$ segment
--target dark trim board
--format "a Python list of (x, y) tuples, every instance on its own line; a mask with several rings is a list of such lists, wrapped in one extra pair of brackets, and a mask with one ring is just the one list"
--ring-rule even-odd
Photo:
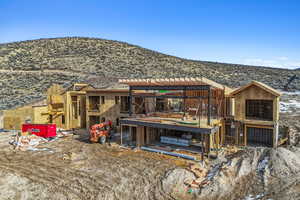
[(206, 96), (177, 96), (165, 95), (157, 96), (151, 95), (153, 96), (149, 95), (143, 95), (133, 94), (132, 97), (137, 97), (152, 98), (172, 98), (176, 99), (174, 98), (187, 99), (205, 99), (209, 97)]
[(219, 130), (219, 126), (217, 126), (213, 128), (200, 128), (184, 126), (172, 125), (168, 124), (164, 124), (152, 122), (139, 121), (135, 120), (125, 119), (121, 119), (120, 122), (121, 126), (122, 124), (124, 125), (128, 124), (129, 125), (134, 125), (150, 127), (157, 128), (166, 129), (183, 131), (187, 132), (191, 132), (199, 134), (212, 134), (218, 131)]
[(173, 86), (130, 86), (130, 89), (133, 90), (208, 90), (212, 87), (209, 85), (195, 85), (183, 86), (175, 85)]

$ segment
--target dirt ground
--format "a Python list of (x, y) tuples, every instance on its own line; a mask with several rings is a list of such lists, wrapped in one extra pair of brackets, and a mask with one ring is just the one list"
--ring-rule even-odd
[(47, 151), (13, 151), (12, 146), (7, 143), (10, 139), (11, 133), (1, 133), (0, 138), (0, 199), (88, 199), (169, 199), (171, 198), (162, 191), (160, 181), (167, 170), (186, 163), (171, 157), (166, 157), (156, 154), (145, 152), (137, 152), (106, 145), (88, 143), (86, 135), (75, 135), (64, 138), (45, 144), (39, 146), (49, 148)]
[[(47, 148), (43, 151), (14, 151), (13, 146), (8, 143), (12, 138), (13, 133), (6, 132), (0, 133), (0, 200), (55, 199), (59, 200), (70, 199), (86, 199), (90, 200), (97, 199), (105, 200), (118, 199), (132, 200), (151, 199), (232, 199), (250, 200), (259, 199), (296, 199), (300, 199), (300, 143), (298, 142), (300, 133), (300, 110), (295, 101), (300, 102), (300, 95), (297, 94), (291, 104), (286, 104), (281, 115), (282, 122), (293, 126), (296, 134), (295, 145), (288, 147), (283, 147), (275, 149), (265, 148), (249, 148), (228, 156), (220, 154), (218, 159), (210, 161), (206, 168), (211, 171), (216, 170), (210, 184), (191, 191), (184, 186), (185, 177), (194, 177), (188, 169), (192, 162), (181, 159), (149, 152), (129, 150), (121, 148), (117, 145), (90, 144), (85, 130), (76, 135), (71, 134), (67, 137), (37, 146), (40, 148)], [(267, 164), (261, 168), (262, 160), (267, 160)], [(282, 101), (288, 103), (292, 99), (288, 97)], [(286, 107), (290, 105), (294, 107)]]
[[(229, 156), (222, 168), (230, 170), (218, 170), (211, 184), (200, 190), (194, 190), (191, 194), (183, 184), (184, 178), (177, 177), (191, 172), (187, 170), (192, 162), (181, 159), (148, 152), (123, 149), (114, 144), (110, 145), (92, 144), (88, 143), (87, 134), (77, 135), (71, 135), (46, 144), (39, 145), (39, 148), (47, 148), (43, 151), (14, 151), (13, 147), (8, 144), (13, 133), (0, 133), (0, 199), (18, 199), (22, 200), (33, 199), (136, 199), (237, 199), (245, 200), (260, 199), (300, 199), (300, 170), (299, 157), (300, 149), (295, 147), (292, 153), (284, 148), (278, 150), (264, 149), (249, 149)], [(176, 169), (183, 169), (182, 174), (174, 174), (167, 186), (172, 188), (172, 193), (165, 189), (163, 185), (169, 172)], [(267, 157), (270, 158), (269, 164), (262, 175), (258, 172), (258, 162)], [(176, 186), (171, 185), (179, 178), (181, 182)], [(221, 155), (220, 160), (210, 161), (216, 164), (222, 161)], [(288, 166), (286, 169), (278, 166)], [(174, 194), (174, 190), (179, 192)], [(260, 197), (261, 193), (265, 195)]]

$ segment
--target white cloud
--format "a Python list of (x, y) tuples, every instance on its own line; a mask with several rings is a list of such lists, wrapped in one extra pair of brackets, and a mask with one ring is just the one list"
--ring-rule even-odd
[(249, 65), (264, 66), (282, 68), (287, 68), (292, 69), (299, 68), (300, 66), (300, 61), (293, 61), (288, 59), (290, 58), (282, 56), (284, 57), (280, 57), (272, 59), (251, 58), (250, 58), (242, 60), (243, 64)]
[(278, 57), (278, 60), (280, 60), (284, 61), (288, 60), (288, 57), (282, 56), (283, 57)]

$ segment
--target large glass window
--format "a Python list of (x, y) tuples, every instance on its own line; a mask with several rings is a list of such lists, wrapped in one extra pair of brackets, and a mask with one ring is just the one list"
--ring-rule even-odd
[(271, 100), (246, 100), (246, 118), (248, 119), (265, 120), (272, 121), (273, 119), (273, 101)]

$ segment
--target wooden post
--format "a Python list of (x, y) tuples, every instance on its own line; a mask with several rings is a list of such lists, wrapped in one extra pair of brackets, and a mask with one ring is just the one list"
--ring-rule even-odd
[(221, 142), (220, 138), (221, 132), (221, 128), (218, 128), (220, 129), (216, 132), (217, 134), (217, 139), (216, 137), (217, 145), (217, 152), (216, 153), (218, 157), (218, 153), (220, 148), (220, 140)]
[(77, 114), (78, 116), (77, 127), (74, 128), (82, 128), (81, 125), (82, 117), (83, 119), (82, 113), (83, 111), (81, 107), (82, 102), (81, 99), (81, 95), (77, 95)]
[(247, 146), (247, 133), (248, 135), (247, 130), (247, 125), (244, 125), (244, 132), (243, 130), (244, 136), (244, 146)]
[(142, 125), (140, 129), (141, 131), (141, 146), (144, 146), (145, 144), (145, 127), (143, 126)]
[(221, 128), (221, 135), (220, 133), (221, 137), (221, 143), (220, 143), (222, 147), (224, 145), (225, 137), (225, 121), (223, 118), (221, 121), (221, 125), (220, 130)]
[(275, 149), (278, 145), (279, 140), (278, 142), (278, 136), (279, 132), (278, 134), (279, 130), (278, 124), (277, 121), (274, 125), (273, 132), (273, 146)]
[(197, 113), (199, 116), (198, 115), (199, 119), (198, 117), (199, 128), (201, 128), (201, 122), (202, 108), (202, 101), (200, 97), (199, 99), (199, 103)]
[(219, 132), (216, 132), (215, 135), (215, 139), (216, 147), (218, 150), (219, 146)]
[(130, 86), (129, 89), (129, 116), (132, 116), (132, 90)]
[(211, 88), (209, 85), (208, 94), (208, 104), (207, 119), (207, 124), (210, 125), (211, 123)]
[(151, 142), (150, 128), (148, 127), (146, 127), (146, 132), (145, 130), (146, 138), (146, 145), (150, 144)]
[(139, 147), (140, 147), (140, 139), (139, 126), (137, 126), (136, 129), (136, 146)]
[(211, 146), (211, 138), (210, 140), (211, 136), (212, 135), (205, 135), (205, 146), (207, 147), (205, 147), (207, 151), (208, 156), (209, 155)]
[(183, 115), (185, 118), (186, 110), (186, 97), (185, 99), (186, 95), (186, 86), (183, 91), (183, 97), (184, 95), (183, 102), (183, 109), (184, 115)]
[(136, 136), (137, 138), (137, 147), (140, 147), (144, 145), (144, 126), (137, 126)]
[(201, 157), (202, 163), (204, 160), (204, 147), (205, 149), (204, 144), (204, 139), (203, 134), (201, 134), (202, 146), (201, 150), (202, 152)]
[(213, 150), (214, 151), (216, 147), (215, 146), (215, 133), (211, 133), (213, 134), (210, 134), (210, 138), (211, 146)]
[(238, 145), (239, 145), (239, 125), (238, 124), (240, 123), (236, 122), (235, 125), (235, 131), (234, 129), (235, 133), (235, 144)]
[[(129, 126), (129, 137), (131, 140), (131, 145), (133, 140), (132, 133), (132, 126)], [(136, 138), (136, 144), (137, 142), (137, 136)]]
[(120, 137), (121, 141), (121, 145), (123, 145), (123, 125), (121, 123), (121, 139)]

